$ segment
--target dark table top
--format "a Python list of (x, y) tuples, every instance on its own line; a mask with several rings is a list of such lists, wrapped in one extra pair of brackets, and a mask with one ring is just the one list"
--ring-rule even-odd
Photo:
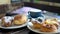
[[(40, 33), (36, 33), (30, 30), (25, 26), (26, 27), (15, 29), (0, 29), (0, 34), (38, 34)], [(56, 33), (56, 34), (60, 34), (60, 33)], [(42, 33), (41, 32), (41, 34), (42, 34)]]
[(37, 34), (39, 34), (34, 32), (33, 32), (28, 29), (27, 27), (22, 27), (24, 28), (12, 29), (1, 29), (0, 27), (0, 34), (34, 34), (32, 33)]

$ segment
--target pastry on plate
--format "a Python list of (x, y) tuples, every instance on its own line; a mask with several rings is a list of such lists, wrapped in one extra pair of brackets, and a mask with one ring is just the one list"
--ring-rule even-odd
[(4, 16), (1, 20), (2, 22), (2, 26), (7, 27), (11, 26), (12, 24), (12, 19), (13, 21), (12, 17), (6, 16), (5, 18)]
[(56, 26), (58, 28), (59, 23), (58, 22), (56, 18), (52, 18), (54, 19), (47, 19), (45, 20), (45, 24), (52, 24)]
[(58, 26), (57, 22), (58, 23), (55, 19), (50, 19), (52, 20), (48, 19), (43, 22), (45, 23), (38, 23), (38, 21), (32, 21), (33, 25), (34, 30), (35, 29), (38, 29), (42, 32), (57, 32)]
[(55, 25), (47, 24), (43, 24), (42, 26), (41, 24), (40, 31), (43, 32), (57, 32), (57, 27)]
[(32, 21), (33, 27), (35, 29), (40, 29), (41, 26), (39, 26), (43, 24), (40, 24), (36, 21)]
[(20, 25), (26, 23), (27, 20), (27, 16), (23, 14), (21, 15), (16, 15), (14, 18), (13, 23), (16, 25)]

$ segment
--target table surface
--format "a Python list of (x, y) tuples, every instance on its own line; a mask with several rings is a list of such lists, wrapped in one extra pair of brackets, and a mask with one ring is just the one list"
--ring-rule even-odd
[[(11, 30), (13, 29), (9, 30), (4, 29), (2, 30), (1, 28), (0, 34), (38, 34), (40, 33), (36, 33), (30, 30), (26, 27), (21, 28), (15, 29)], [(60, 33), (56, 33), (56, 34), (60, 34)], [(40, 34), (42, 34), (41, 32)]]
[[(39, 34), (31, 31), (25, 26), (26, 27), (15, 29), (1, 29), (0, 27), (0, 34)], [(55, 13), (48, 12), (44, 15), (46, 16), (46, 15), (54, 17), (56, 17)], [(55, 34), (60, 34), (58, 33), (57, 33)], [(60, 18), (59, 17), (59, 19), (60, 19)]]

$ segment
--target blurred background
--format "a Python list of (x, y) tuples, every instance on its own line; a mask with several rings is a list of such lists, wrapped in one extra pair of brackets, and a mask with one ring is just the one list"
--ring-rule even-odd
[(8, 12), (10, 12), (20, 8), (25, 6), (30, 7), (36, 8), (39, 9), (48, 11), (56, 13), (58, 13), (59, 15), (60, 11), (60, 0), (0, 0), (0, 14), (4, 14), (4, 15)]

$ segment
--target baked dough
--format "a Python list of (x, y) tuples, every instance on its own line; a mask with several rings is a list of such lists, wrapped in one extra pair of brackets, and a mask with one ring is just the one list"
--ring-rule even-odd
[(57, 32), (58, 26), (57, 22), (58, 23), (55, 19), (53, 20), (48, 20), (48, 19), (43, 22), (45, 23), (39, 23), (36, 21), (32, 21), (33, 25), (34, 30), (35, 29), (38, 29), (42, 32)]
[(16, 25), (20, 25), (26, 23), (27, 19), (27, 16), (23, 14), (21, 15), (16, 15), (14, 18), (13, 24), (14, 23)]

